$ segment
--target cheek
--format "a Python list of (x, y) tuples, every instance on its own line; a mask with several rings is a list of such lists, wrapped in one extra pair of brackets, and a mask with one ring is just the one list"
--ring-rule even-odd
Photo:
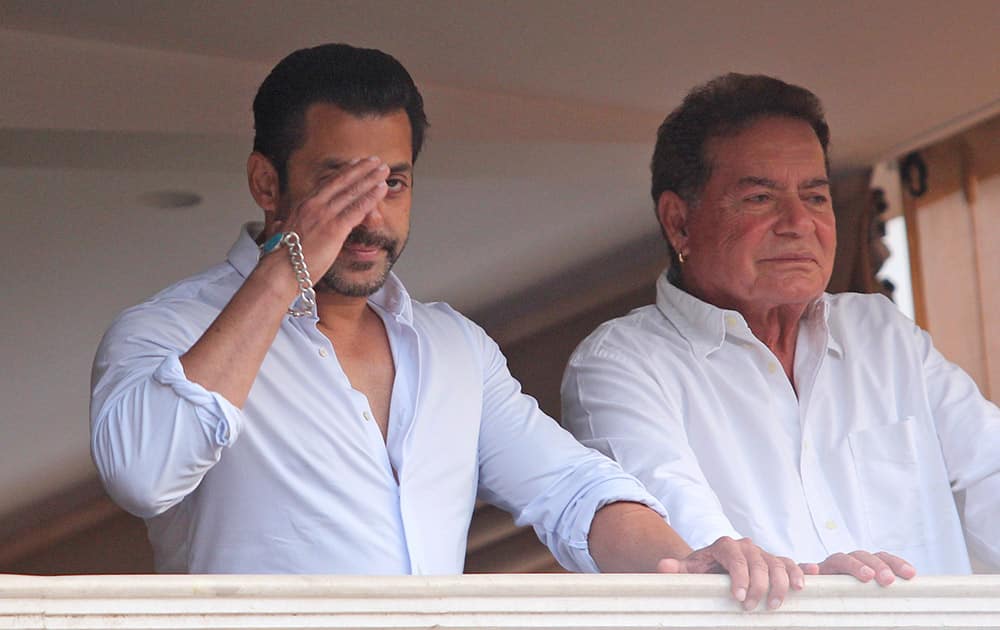
[(758, 217), (743, 215), (730, 219), (719, 226), (719, 245), (721, 254), (732, 259), (752, 258), (752, 255), (758, 244), (762, 243), (768, 231), (768, 225)]
[(836, 249), (837, 238), (836, 231), (836, 226), (832, 216), (829, 220), (823, 221), (818, 223), (816, 233), (821, 246), (832, 260)]

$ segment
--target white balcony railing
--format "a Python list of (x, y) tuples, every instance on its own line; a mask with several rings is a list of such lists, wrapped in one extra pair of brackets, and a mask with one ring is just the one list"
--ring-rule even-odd
[(51, 577), (0, 575), (0, 628), (32, 629), (141, 628), (564, 628), (583, 629), (679, 627), (694, 628), (1000, 628), (1000, 576), (923, 577), (884, 588), (839, 576), (809, 577), (806, 590), (791, 594), (780, 610), (745, 613), (728, 595), (727, 576), (601, 575), (506, 575), (437, 577), (251, 576), (79, 576)]

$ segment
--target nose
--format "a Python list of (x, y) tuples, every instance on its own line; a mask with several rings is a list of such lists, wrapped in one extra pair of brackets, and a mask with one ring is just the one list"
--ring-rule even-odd
[(797, 196), (791, 196), (783, 201), (778, 209), (780, 213), (774, 228), (776, 234), (794, 236), (804, 236), (815, 229), (811, 210), (802, 199)]
[(384, 198), (376, 202), (374, 209), (369, 212), (361, 222), (366, 228), (376, 228), (380, 227), (384, 224), (385, 212), (385, 200)]

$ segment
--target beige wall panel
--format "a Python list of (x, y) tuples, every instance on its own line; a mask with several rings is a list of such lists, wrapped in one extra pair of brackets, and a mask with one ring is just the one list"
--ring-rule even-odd
[(977, 199), (973, 208), (977, 235), (977, 251), (979, 258), (983, 334), (984, 340), (987, 377), (980, 385), (985, 395), (995, 402), (1000, 398), (1000, 174), (978, 182)]
[(972, 218), (961, 192), (955, 191), (919, 208), (918, 215), (927, 319), (927, 327), (934, 339), (936, 347), (949, 359), (964, 368), (982, 388), (985, 381), (984, 348), (978, 300), (978, 290)]

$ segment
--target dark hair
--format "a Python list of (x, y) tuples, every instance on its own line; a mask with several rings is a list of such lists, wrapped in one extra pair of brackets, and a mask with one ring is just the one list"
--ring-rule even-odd
[(395, 58), (379, 50), (358, 48), (343, 44), (328, 44), (294, 51), (279, 62), (261, 84), (253, 103), (255, 133), (253, 149), (269, 158), (278, 172), (280, 187), (285, 189), (288, 157), (304, 143), (303, 130), (306, 110), (316, 102), (330, 103), (356, 116), (387, 114), (400, 109), (405, 110), (410, 121), (412, 137), (412, 160), (416, 160), (422, 146), (425, 129), (429, 126), (423, 108), (423, 100), (409, 73)]
[[(711, 165), (705, 153), (706, 144), (710, 139), (735, 135), (762, 118), (776, 116), (803, 120), (812, 127), (821, 145), (829, 172), (827, 152), (830, 134), (819, 99), (811, 91), (768, 76), (731, 73), (718, 77), (691, 90), (680, 105), (668, 115), (659, 128), (651, 164), (652, 178), (651, 191), (655, 207), (664, 191), (673, 191), (689, 204), (695, 206), (711, 173)], [(675, 254), (668, 238), (667, 243), (673, 261)]]

